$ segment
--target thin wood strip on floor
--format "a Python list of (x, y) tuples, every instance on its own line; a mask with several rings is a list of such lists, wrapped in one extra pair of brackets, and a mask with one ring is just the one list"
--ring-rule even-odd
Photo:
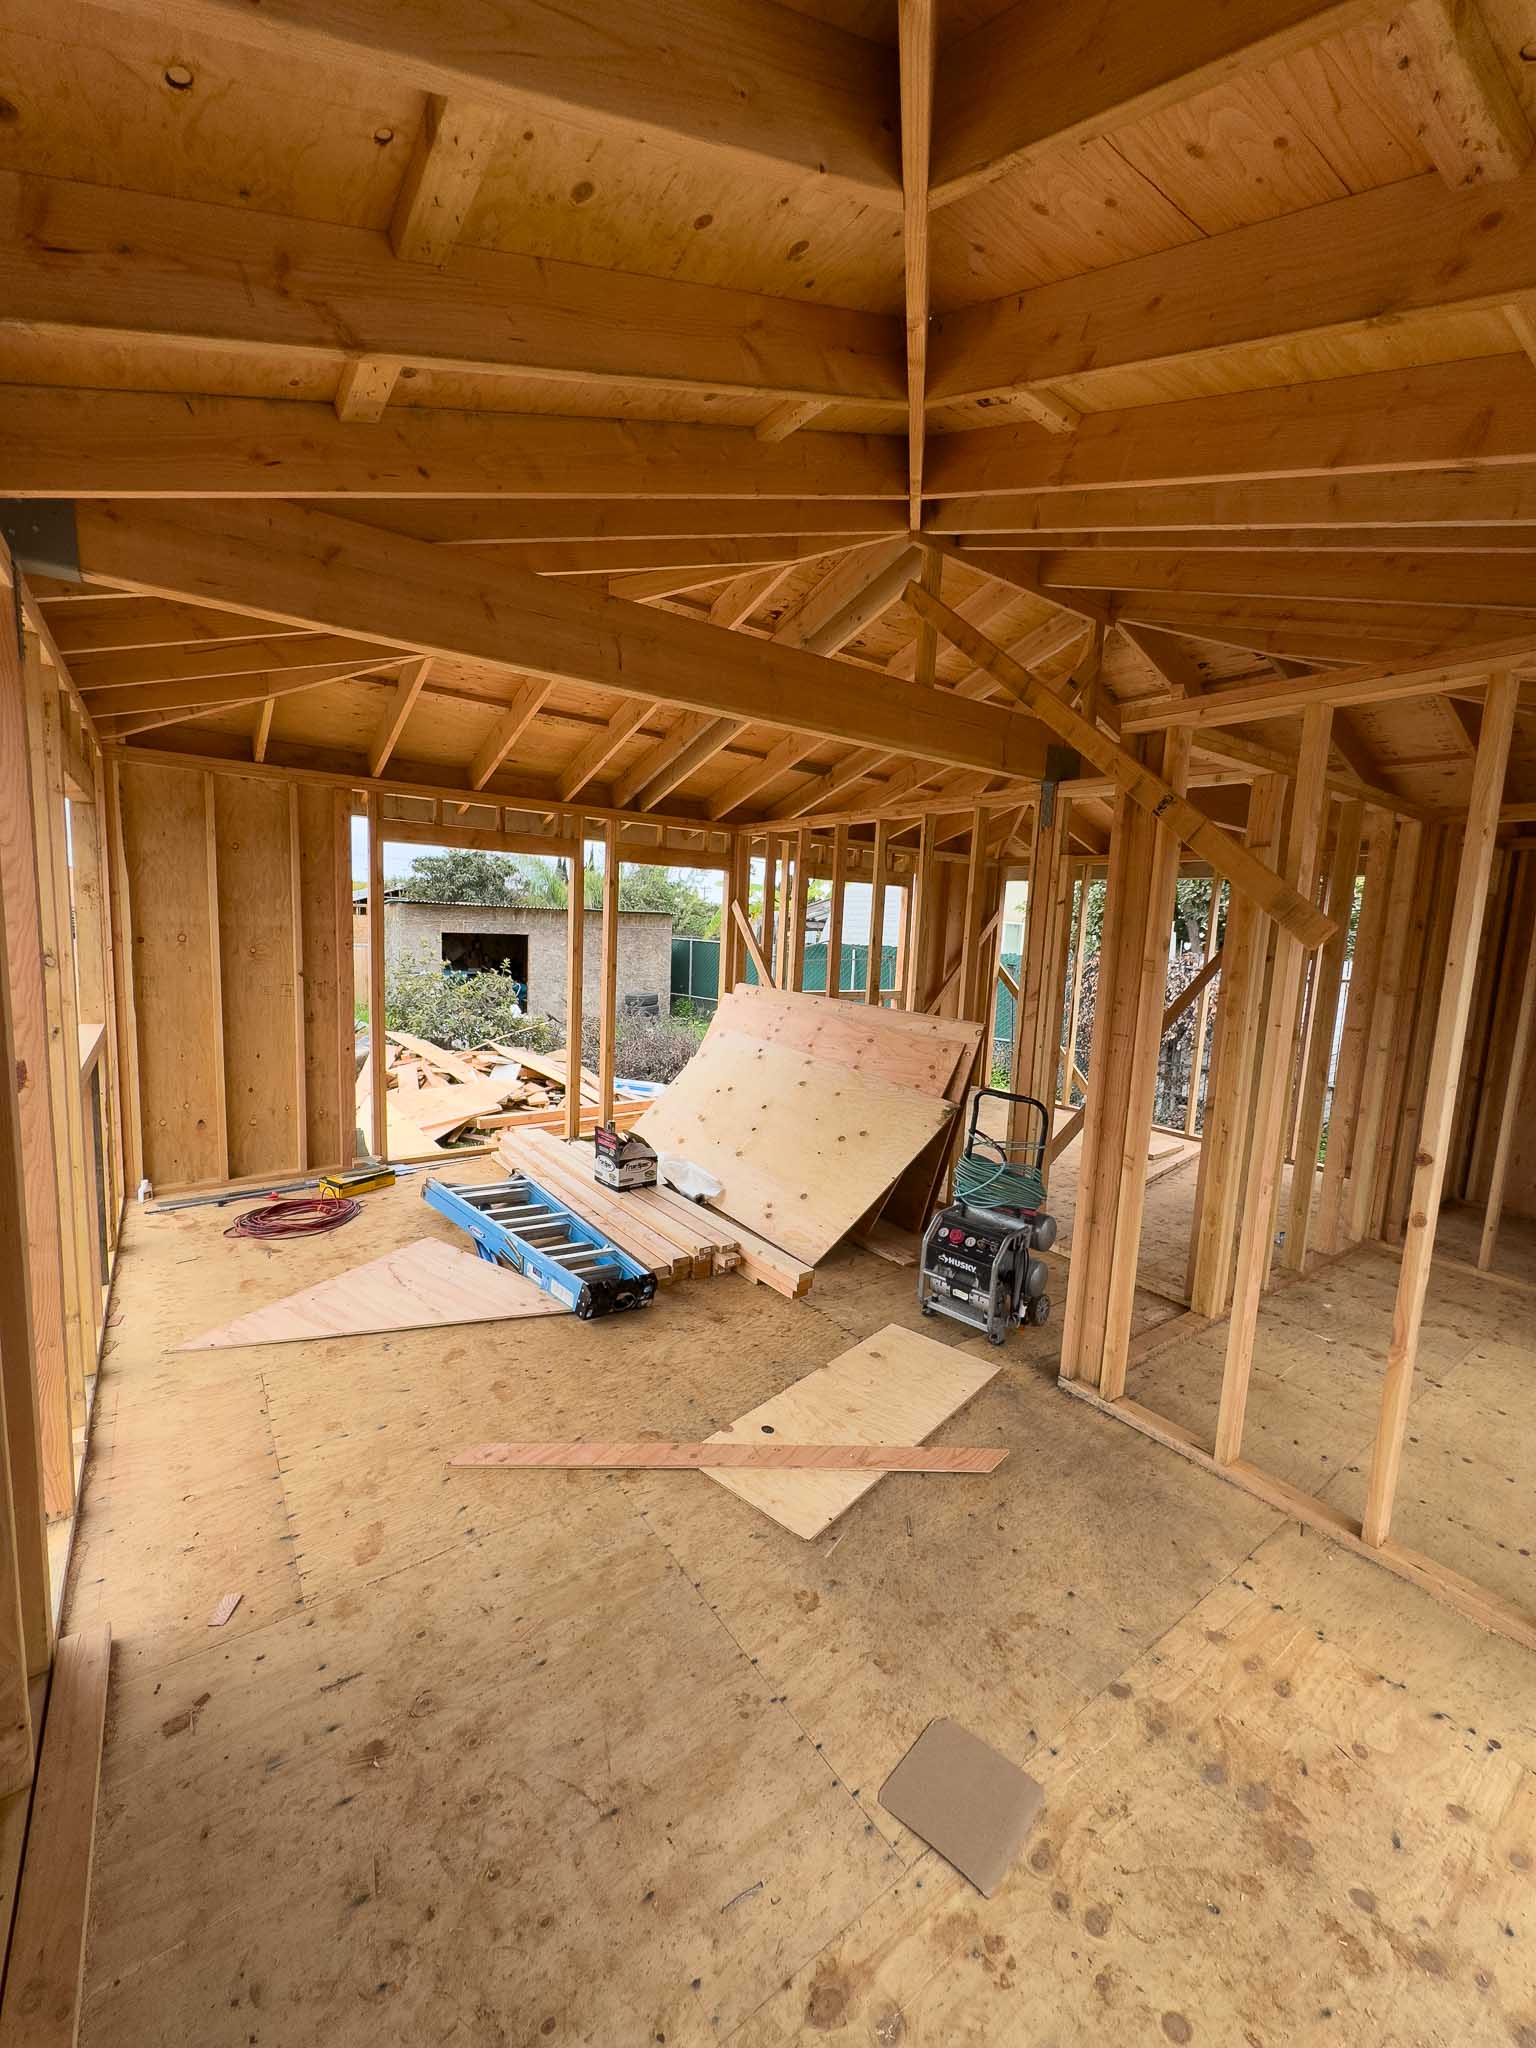
[(757, 1469), (985, 1474), (995, 1471), (1008, 1454), (1006, 1447), (946, 1447), (775, 1443), (771, 1444), (695, 1443), (671, 1441), (589, 1442), (578, 1441), (543, 1443), (493, 1442), (472, 1446), (455, 1454), (448, 1462), (455, 1466), (563, 1469)]
[(111, 1647), (111, 1629), (105, 1622), (60, 1638), (56, 1646), (38, 1774), (0, 2012), (0, 2048), (73, 2048), (79, 2030), (86, 1934)]

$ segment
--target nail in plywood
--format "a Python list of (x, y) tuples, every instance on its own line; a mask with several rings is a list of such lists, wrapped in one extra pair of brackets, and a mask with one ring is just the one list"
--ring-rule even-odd
[(518, 1274), (434, 1239), (423, 1239), (194, 1337), (178, 1348), (188, 1350), (319, 1339), (561, 1313), (567, 1312)]
[(657, 1150), (685, 1156), (718, 1177), (724, 1189), (715, 1206), (797, 1257), (815, 1264), (873, 1206), (953, 1113), (949, 1104), (815, 1058), (712, 1025), (696, 1056), (635, 1127)]
[(750, 1469), (829, 1471), (991, 1473), (1007, 1455), (1006, 1448), (896, 1446), (822, 1443), (697, 1443), (666, 1440), (622, 1442), (571, 1441), (542, 1443), (492, 1442), (467, 1447), (448, 1460), (451, 1465), (551, 1469), (626, 1469), (671, 1470)]
[[(921, 1441), (986, 1385), (999, 1369), (993, 1359), (890, 1325), (713, 1435), (711, 1443), (765, 1442), (774, 1434), (798, 1441), (910, 1445)], [(710, 1478), (807, 1540), (821, 1534), (879, 1480), (879, 1473), (822, 1472), (786, 1474), (727, 1471), (709, 1473)]]
[(60, 1639), (55, 1654), (39, 1772), (0, 2014), (0, 2048), (72, 2048), (78, 2035), (98, 1789), (111, 1647), (110, 1628), (105, 1623)]

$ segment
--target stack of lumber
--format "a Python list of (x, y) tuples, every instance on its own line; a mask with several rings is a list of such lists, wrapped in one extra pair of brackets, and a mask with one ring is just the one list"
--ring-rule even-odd
[(812, 1268), (849, 1232), (874, 1225), (893, 1190), (913, 1190), (913, 1208), (924, 1215), (939, 1177), (981, 1034), (980, 1024), (826, 1000), (820, 996), (742, 985), (722, 999), (697, 1055), (638, 1121), (637, 1129), (658, 1151), (688, 1158), (720, 1180), (723, 1192), (709, 1204), (738, 1229)]
[[(393, 1149), (400, 1153), (402, 1131), (407, 1142), (419, 1133), (422, 1151), (484, 1137), (509, 1127), (564, 1131), (567, 1067), (564, 1053), (550, 1055), (488, 1041), (465, 1051), (451, 1051), (402, 1030), (385, 1032), (386, 1085), (397, 1094), (390, 1110)], [(598, 1120), (599, 1083), (596, 1076), (583, 1068), (581, 1127), (589, 1132)], [(642, 1114), (646, 1100), (617, 1091), (613, 1119), (626, 1128)], [(369, 1116), (372, 1051), (357, 1076), (356, 1099), (360, 1120)]]
[(496, 1155), (510, 1172), (527, 1174), (607, 1234), (628, 1253), (657, 1274), (662, 1283), (738, 1269), (793, 1299), (810, 1285), (810, 1269), (704, 1207), (665, 1187), (619, 1192), (595, 1182), (593, 1149), (585, 1143), (566, 1144), (541, 1131), (520, 1131), (503, 1134)]

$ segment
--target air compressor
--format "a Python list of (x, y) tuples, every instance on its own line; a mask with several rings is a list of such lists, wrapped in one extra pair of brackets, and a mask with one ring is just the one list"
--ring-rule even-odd
[[(1057, 1221), (1045, 1211), (1044, 1168), (1051, 1113), (1037, 1098), (986, 1088), (975, 1092), (965, 1146), (955, 1170), (953, 1199), (933, 1216), (923, 1236), (916, 1291), (924, 1315), (944, 1315), (985, 1333), (991, 1345), (1001, 1346), (1014, 1326), (1043, 1324), (1049, 1319), (1048, 1270), (1040, 1254), (1050, 1249), (1057, 1237)], [(1038, 1134), (1022, 1141), (995, 1138), (979, 1129), (982, 1104), (989, 1100), (1028, 1110), (1038, 1123)]]

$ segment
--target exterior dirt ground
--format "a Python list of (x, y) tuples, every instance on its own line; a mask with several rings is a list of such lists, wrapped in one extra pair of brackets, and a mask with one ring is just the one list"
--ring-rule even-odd
[[(1086, 2042), (1536, 2048), (1536, 1661), (1055, 1387), (1059, 1322), (1012, 1340), (996, 1378), (937, 1438), (1011, 1448), (992, 1477), (890, 1476), (819, 1541), (803, 1543), (700, 1476), (475, 1471), (445, 1465), (459, 1443), (494, 1436), (705, 1434), (893, 1319), (959, 1343), (958, 1327), (919, 1318), (910, 1272), (845, 1249), (795, 1304), (731, 1276), (669, 1288), (647, 1314), (187, 1354), (170, 1348), (212, 1323), (445, 1225), (422, 1209), (416, 1180), (366, 1200), (364, 1219), (325, 1239), (270, 1248), (223, 1238), (230, 1212), (132, 1213), (118, 1272), (68, 1603), (73, 1625), (108, 1616), (116, 1635), (86, 1983), (85, 2048), (335, 2048), (808, 2043), (1055, 2048)], [(1535, 1418), (1531, 1298), (1452, 1273), (1435, 1277), (1399, 1521), (1402, 1537), (1530, 1605), (1533, 1485), (1511, 1454)], [(1367, 1251), (1269, 1299), (1253, 1382), (1251, 1455), (1341, 1503), (1357, 1500), (1396, 1264)], [(880, 1783), (930, 1718), (955, 1715), (1043, 1780), (1046, 1812), (999, 1895), (984, 1900), (878, 1805)], [(1132, 1372), (1133, 1395), (1204, 1427), (1220, 1375), (1220, 1332), (1171, 1345)], [(1176, 1273), (1194, 1177), (1185, 1165), (1150, 1191), (1144, 1270)], [(243, 1600), (221, 1631), (207, 1618), (229, 1592)], [(1178, 1312), (1148, 1294), (1144, 1322)]]

